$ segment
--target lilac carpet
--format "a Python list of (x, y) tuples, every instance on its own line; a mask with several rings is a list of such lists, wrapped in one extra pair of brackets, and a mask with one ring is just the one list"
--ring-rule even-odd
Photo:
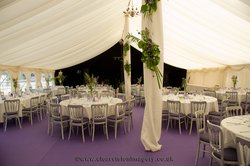
[[(196, 135), (195, 131), (191, 136), (183, 127), (183, 133), (180, 135), (177, 128), (170, 128), (168, 132), (163, 127), (160, 143), (162, 147), (161, 151), (153, 153), (151, 152), (145, 152), (143, 146), (140, 141), (140, 137), (144, 107), (136, 107), (134, 113), (134, 127), (131, 132), (124, 135), (122, 128), (118, 128), (118, 137), (116, 141), (114, 139), (114, 133), (113, 128), (109, 128), (109, 138), (108, 142), (100, 129), (95, 136), (95, 140), (92, 144), (90, 136), (89, 138), (87, 131), (85, 134), (85, 144), (82, 143), (81, 134), (77, 135), (72, 135), (71, 140), (61, 140), (60, 135), (60, 130), (58, 126), (55, 127), (54, 134), (52, 137), (47, 134), (47, 120), (45, 119), (39, 123), (35, 118), (34, 126), (30, 126), (27, 120), (24, 120), (22, 130), (13, 124), (9, 125), (5, 134), (2, 127), (0, 133), (0, 166), (71, 166), (94, 165), (163, 165), (186, 166), (193, 166), (195, 161), (196, 151)], [(209, 164), (209, 157), (207, 154), (205, 158), (200, 158), (199, 165), (203, 166)], [(65, 137), (67, 137), (68, 131), (65, 132)]]

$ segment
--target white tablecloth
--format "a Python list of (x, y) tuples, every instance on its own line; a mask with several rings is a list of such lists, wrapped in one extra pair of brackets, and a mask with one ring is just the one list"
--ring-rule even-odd
[[(246, 115), (242, 116), (235, 116), (226, 118), (221, 121), (221, 127), (223, 128), (224, 136), (224, 145), (227, 146), (236, 147), (236, 136), (247, 140), (250, 141), (250, 115)], [(250, 164), (250, 149), (244, 148), (245, 152), (244, 152), (247, 157), (247, 163)], [(239, 157), (240, 157), (242, 162), (243, 153), (243, 150), (241, 149), (240, 148), (241, 154)]]
[(88, 116), (86, 117), (91, 118), (91, 105), (94, 104), (103, 104), (107, 103), (109, 107), (108, 113), (108, 117), (110, 115), (114, 115), (115, 113), (115, 104), (123, 102), (122, 101), (122, 100), (118, 98), (114, 98), (111, 97), (107, 98), (102, 98), (97, 101), (88, 101), (87, 98), (73, 99), (61, 101), (60, 103), (62, 110), (62, 114), (68, 116), (69, 116), (69, 112), (67, 108), (67, 107), (69, 104), (74, 105), (82, 105), (85, 109), (86, 107), (86, 112), (84, 112), (84, 116)]
[(207, 105), (205, 114), (207, 114), (212, 111), (218, 111), (218, 103), (216, 98), (208, 96), (198, 95), (187, 95), (189, 96), (179, 95), (170, 94), (168, 95), (163, 95), (163, 109), (167, 109), (167, 100), (171, 100), (180, 101), (181, 103), (181, 112), (187, 115), (190, 113), (191, 113), (191, 101), (206, 101)]

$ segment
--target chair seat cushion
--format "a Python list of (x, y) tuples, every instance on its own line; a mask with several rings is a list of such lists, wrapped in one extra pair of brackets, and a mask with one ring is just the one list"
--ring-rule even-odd
[[(227, 161), (238, 161), (237, 154), (237, 152), (235, 148), (224, 148), (224, 160)], [(214, 155), (218, 158), (220, 159), (221, 158), (221, 154), (216, 152), (214, 152)]]
[[(116, 116), (115, 118), (115, 115), (110, 115), (109, 117), (108, 115), (108, 120), (115, 120)], [(117, 121), (118, 120), (122, 119), (122, 117), (117, 117)]]
[(19, 114), (16, 112), (4, 112), (4, 116), (17, 115)]
[(200, 134), (200, 139), (201, 141), (209, 143), (209, 137), (207, 132), (203, 132), (201, 133)]
[(165, 114), (168, 115), (169, 113), (169, 111), (167, 110), (162, 110), (162, 114), (165, 115)]
[(81, 122), (83, 119), (83, 123), (88, 122), (89, 122), (89, 119), (87, 117), (83, 117), (82, 119), (72, 119), (72, 122), (75, 123), (81, 123)]
[(187, 116), (183, 113), (175, 114), (177, 113), (170, 113), (170, 116), (175, 117), (180, 117), (178, 116), (182, 117), (184, 117)]
[(210, 114), (208, 115), (220, 116), (224, 116), (224, 113), (220, 111), (219, 112), (213, 111), (208, 113)]
[[(69, 119), (69, 117), (67, 116), (62, 116), (62, 121), (70, 120)], [(61, 118), (59, 117), (54, 117), (52, 118), (56, 121), (61, 121)]]
[(186, 116), (193, 118), (197, 118), (195, 116), (195, 114), (190, 113)]

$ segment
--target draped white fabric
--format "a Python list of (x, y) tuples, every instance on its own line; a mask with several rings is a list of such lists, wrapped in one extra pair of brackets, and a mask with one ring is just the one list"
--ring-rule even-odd
[[(124, 76), (125, 88), (126, 100), (130, 100), (131, 98), (131, 70), (130, 73), (126, 73), (128, 72), (124, 69)], [(125, 45), (126, 42), (130, 43), (126, 37), (126, 36), (129, 32), (129, 26), (130, 28), (129, 21), (129, 17), (127, 16), (125, 16), (125, 20), (123, 39)], [(125, 53), (127, 54), (123, 56), (123, 64), (126, 65), (126, 64), (130, 64), (131, 67), (131, 54), (130, 47), (129, 50)]]
[[(204, 0), (200, 1), (192, 0), (177, 0), (169, 1), (164, 1), (164, 21), (163, 19), (164, 27), (164, 62), (180, 68), (191, 69), (222, 67), (229, 65), (250, 64), (250, 6), (238, 0)], [(225, 5), (233, 6), (237, 4), (241, 4), (241, 6), (235, 7), (234, 10), (239, 12), (244, 9), (248, 9), (248, 17), (236, 15), (231, 11), (226, 10)], [(219, 5), (216, 1), (221, 2)]]
[(85, 61), (103, 52), (112, 46), (121, 39), (124, 26), (124, 21), (123, 10), (125, 10), (127, 6), (127, 1), (115, 0), (97, 0), (93, 1), (85, 0), (5, 0), (0, 2), (0, 65), (22, 66), (35, 68), (58, 69), (68, 67)]
[[(127, 8), (128, 0), (97, 0), (93, 1), (85, 0), (2, 0), (0, 3), (0, 65), (6, 65), (49, 69), (53, 70), (68, 67), (85, 61), (105, 51), (121, 39), (124, 23), (123, 11)], [(200, 1), (194, 0), (163, 0), (164, 58), (165, 63), (178, 67), (186, 69), (195, 69), (219, 67), (224, 67), (229, 65), (250, 64), (250, 22), (250, 6), (248, 0), (204, 0)], [(129, 29), (141, 31), (139, 27), (140, 23), (136, 23)], [(140, 8), (141, 1), (134, 1), (134, 6)], [(137, 17), (136, 21), (141, 21)]]
[[(159, 88), (157, 82), (156, 75), (144, 65), (144, 86), (145, 104), (146, 102), (144, 113), (143, 123), (141, 133), (141, 141), (144, 146), (145, 150), (156, 151), (160, 150), (161, 146), (158, 142), (160, 139), (161, 134), (162, 114), (162, 88)], [(152, 14), (152, 21), (150, 18), (144, 17), (142, 21), (142, 26), (144, 30), (146, 26), (149, 30), (153, 41), (158, 44), (161, 52), (160, 57), (160, 62), (158, 65), (160, 72), (163, 73), (163, 40), (162, 17), (162, 0), (158, 4), (158, 8), (156, 12)]]

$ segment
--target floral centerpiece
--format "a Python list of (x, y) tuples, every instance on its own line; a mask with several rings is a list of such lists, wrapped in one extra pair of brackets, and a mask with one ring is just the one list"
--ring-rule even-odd
[[(130, 34), (127, 35), (127, 38), (132, 40), (132, 41), (137, 43), (138, 47), (142, 49), (142, 55), (141, 60), (146, 66), (146, 67), (154, 73), (157, 79), (158, 85), (160, 89), (162, 82), (162, 80), (161, 82), (163, 76), (159, 69), (157, 65), (159, 64), (160, 60), (160, 52), (159, 45), (155, 44), (150, 37), (150, 33), (148, 29), (146, 27), (146, 29), (141, 31), (141, 33), (138, 33), (141, 35), (141, 39), (138, 38)], [(154, 78), (154, 75), (153, 76)]]
[(16, 94), (17, 90), (18, 84), (18, 79), (17, 78), (13, 78), (12, 80), (13, 82), (13, 86)]
[(49, 82), (53, 79), (51, 78), (47, 77), (49, 78), (45, 78), (46, 83), (47, 87), (48, 89), (49, 87)]
[(58, 80), (59, 84), (59, 85), (63, 85), (64, 79), (65, 81), (66, 76), (64, 76), (62, 71), (60, 69), (60, 71), (57, 77), (54, 77)]
[(183, 87), (185, 94), (187, 91), (187, 85), (189, 82), (190, 78), (189, 76), (186, 80), (186, 78), (182, 78), (182, 89)]
[(232, 76), (233, 88), (236, 88), (236, 85), (238, 81), (237, 79), (237, 75), (234, 75)]
[(89, 88), (91, 97), (93, 97), (93, 91), (97, 84), (98, 77), (94, 77), (93, 75), (91, 76), (87, 73), (85, 71), (84, 76), (84, 78), (85, 82), (88, 87)]

